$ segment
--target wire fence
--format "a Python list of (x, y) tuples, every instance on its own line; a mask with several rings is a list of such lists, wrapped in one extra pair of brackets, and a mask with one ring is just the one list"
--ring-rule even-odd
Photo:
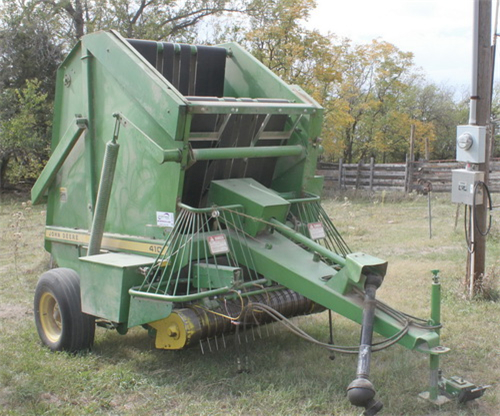
[[(317, 174), (325, 176), (325, 194), (330, 195), (339, 190), (358, 189), (373, 191), (380, 191), (384, 190), (391, 191), (410, 192), (415, 191), (420, 192), (431, 186), (432, 192), (451, 192), (452, 182), (452, 170), (464, 168), (464, 163), (451, 160), (445, 161), (421, 161), (387, 164), (376, 164), (372, 157), (368, 164), (361, 160), (357, 163), (347, 164), (341, 160), (337, 163), (319, 163)], [(488, 185), (492, 192), (500, 192), (500, 160), (492, 159), (489, 166), (490, 170)]]

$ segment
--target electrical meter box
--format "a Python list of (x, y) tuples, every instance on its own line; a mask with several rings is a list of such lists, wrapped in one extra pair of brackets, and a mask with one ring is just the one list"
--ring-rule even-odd
[(484, 181), (484, 172), (465, 169), (452, 170), (452, 203), (462, 203), (466, 205), (474, 205), (474, 196), (475, 198), (475, 204), (480, 206), (483, 202), (483, 187), (479, 186), (475, 192), (475, 184), (480, 181)]
[(456, 160), (458, 161), (476, 164), (483, 163), (485, 162), (486, 137), (486, 127), (482, 126), (469, 125), (457, 126), (456, 156)]

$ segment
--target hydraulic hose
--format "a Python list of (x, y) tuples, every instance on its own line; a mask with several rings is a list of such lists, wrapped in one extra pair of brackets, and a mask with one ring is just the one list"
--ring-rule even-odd
[(373, 330), (376, 305), (377, 305), (376, 296), (376, 291), (382, 282), (382, 277), (374, 274), (369, 274), (366, 278), (364, 303), (360, 343), (358, 357), (358, 362), (356, 379), (348, 386), (347, 391), (348, 397), (351, 403), (356, 406), (365, 408), (364, 416), (372, 416), (379, 412), (383, 406), (381, 402), (374, 399), (376, 392), (373, 385), (369, 379), (372, 348)]

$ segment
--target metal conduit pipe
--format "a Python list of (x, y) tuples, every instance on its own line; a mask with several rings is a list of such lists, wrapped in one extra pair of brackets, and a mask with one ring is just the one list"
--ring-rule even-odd
[(479, 27), (479, 0), (474, 0), (473, 19), (473, 46), (472, 69), (471, 98), (470, 96), (469, 123), (471, 125), (477, 125), (477, 110), (478, 90), (478, 56), (479, 52), (478, 49)]
[(366, 277), (363, 315), (358, 359), (357, 374), (356, 379), (347, 387), (347, 393), (349, 400), (353, 405), (366, 408), (363, 415), (370, 416), (377, 414), (382, 409), (383, 405), (380, 401), (375, 400), (376, 391), (369, 379), (372, 348), (373, 329), (376, 305), (376, 291), (382, 282), (382, 277), (374, 274), (370, 274)]

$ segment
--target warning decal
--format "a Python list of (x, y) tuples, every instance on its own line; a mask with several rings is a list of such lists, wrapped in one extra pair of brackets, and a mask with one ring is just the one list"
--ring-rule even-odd
[(220, 234), (220, 235), (211, 236), (207, 237), (207, 240), (211, 254), (214, 255), (224, 254), (229, 252), (230, 251), (227, 242), (226, 238), (224, 234)]
[(308, 228), (310, 237), (312, 240), (316, 240), (325, 238), (325, 232), (323, 226), (321, 222), (318, 222), (314, 223), (308, 223)]

